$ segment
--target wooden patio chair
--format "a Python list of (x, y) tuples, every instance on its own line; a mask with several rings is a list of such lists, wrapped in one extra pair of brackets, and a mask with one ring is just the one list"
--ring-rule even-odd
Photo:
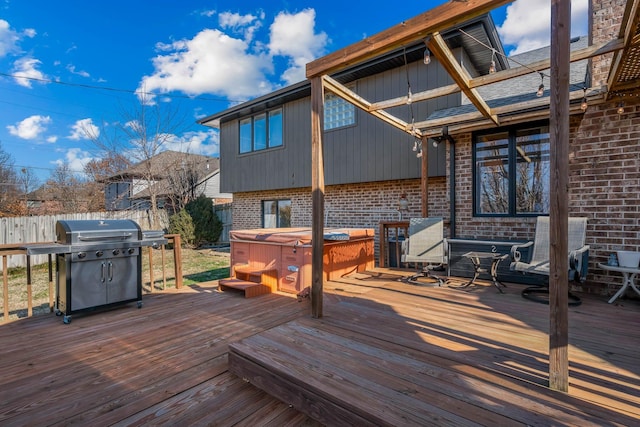
[[(549, 232), (549, 217), (539, 216), (537, 220), (534, 240), (526, 243), (512, 246), (510, 253), (512, 261), (509, 268), (513, 271), (518, 271), (524, 274), (533, 274), (543, 276), (543, 284), (526, 288), (522, 292), (523, 297), (534, 301), (548, 304), (548, 287), (550, 247)], [(587, 274), (589, 250), (589, 246), (585, 244), (587, 218), (579, 217), (570, 217), (568, 223), (568, 242), (569, 280), (584, 282)], [(576, 296), (569, 292), (569, 305), (579, 305), (582, 301)], [(529, 254), (527, 262), (523, 260), (521, 251), (529, 247)]]
[(443, 218), (433, 217), (429, 218), (411, 218), (409, 225), (409, 237), (402, 242), (402, 248), (401, 261), (404, 263), (414, 263), (423, 265), (420, 271), (404, 280), (414, 284), (426, 284), (416, 280), (420, 277), (427, 277), (435, 280), (440, 287), (445, 283), (446, 279), (432, 272), (436, 270), (444, 272), (444, 267), (447, 263), (447, 254), (448, 248), (443, 229)]

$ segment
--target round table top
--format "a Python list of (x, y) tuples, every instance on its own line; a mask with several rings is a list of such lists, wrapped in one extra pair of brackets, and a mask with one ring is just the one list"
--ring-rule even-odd
[(631, 267), (615, 266), (609, 265), (605, 263), (598, 263), (598, 266), (604, 270), (614, 271), (618, 272), (635, 273), (640, 273), (640, 268), (638, 267)]

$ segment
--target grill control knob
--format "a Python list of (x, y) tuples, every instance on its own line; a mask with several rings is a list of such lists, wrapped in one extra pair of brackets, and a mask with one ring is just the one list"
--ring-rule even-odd
[(133, 254), (135, 251), (135, 249), (133, 248), (129, 248), (128, 251), (129, 254)]
[(79, 252), (77, 255), (78, 258), (81, 259), (86, 257), (86, 253), (84, 252)]
[(103, 251), (96, 251), (96, 256), (99, 257), (103, 256)]
[(120, 253), (120, 249), (115, 249), (112, 251), (113, 255), (119, 255)]

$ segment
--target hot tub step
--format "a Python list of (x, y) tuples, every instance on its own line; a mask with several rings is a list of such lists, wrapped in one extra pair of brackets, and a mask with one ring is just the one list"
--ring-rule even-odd
[(245, 297), (245, 298), (249, 298), (265, 294), (271, 293), (271, 288), (268, 286), (261, 283), (237, 279), (223, 279), (219, 281), (219, 285), (218, 287), (220, 291), (230, 291), (243, 292)]

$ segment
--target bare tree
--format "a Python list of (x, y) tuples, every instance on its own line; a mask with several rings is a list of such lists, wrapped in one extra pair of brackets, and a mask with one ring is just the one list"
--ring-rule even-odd
[(70, 168), (69, 164), (65, 162), (58, 165), (55, 170), (51, 173), (50, 177), (46, 184), (48, 189), (62, 205), (65, 213), (72, 212), (81, 212), (86, 210), (84, 201), (83, 190), (83, 183)]
[(29, 214), (28, 196), (30, 192), (36, 189), (40, 185), (40, 181), (34, 173), (31, 168), (22, 168), (18, 180), (19, 187), (22, 193), (24, 201), (24, 206), (27, 214)]
[(172, 104), (164, 103), (154, 103), (150, 96), (142, 94), (140, 102), (129, 108), (120, 108), (120, 115), (122, 120), (116, 125), (103, 126), (99, 135), (89, 129), (84, 131), (97, 147), (104, 152), (105, 156), (115, 158), (119, 155), (125, 155), (131, 162), (139, 165), (140, 179), (145, 182), (146, 188), (149, 193), (151, 217), (154, 227), (160, 227), (160, 219), (158, 211), (158, 193), (161, 189), (154, 184), (161, 178), (166, 178), (165, 172), (154, 164), (154, 157), (166, 150), (169, 143), (174, 141), (176, 136), (186, 130), (187, 118), (179, 109)]
[(0, 144), (0, 216), (9, 216), (20, 215), (24, 212), (17, 212), (16, 210), (21, 204), (19, 200), (19, 184), (17, 179), (17, 175), (14, 169), (14, 164), (13, 159), (10, 154), (3, 150), (1, 143)]

